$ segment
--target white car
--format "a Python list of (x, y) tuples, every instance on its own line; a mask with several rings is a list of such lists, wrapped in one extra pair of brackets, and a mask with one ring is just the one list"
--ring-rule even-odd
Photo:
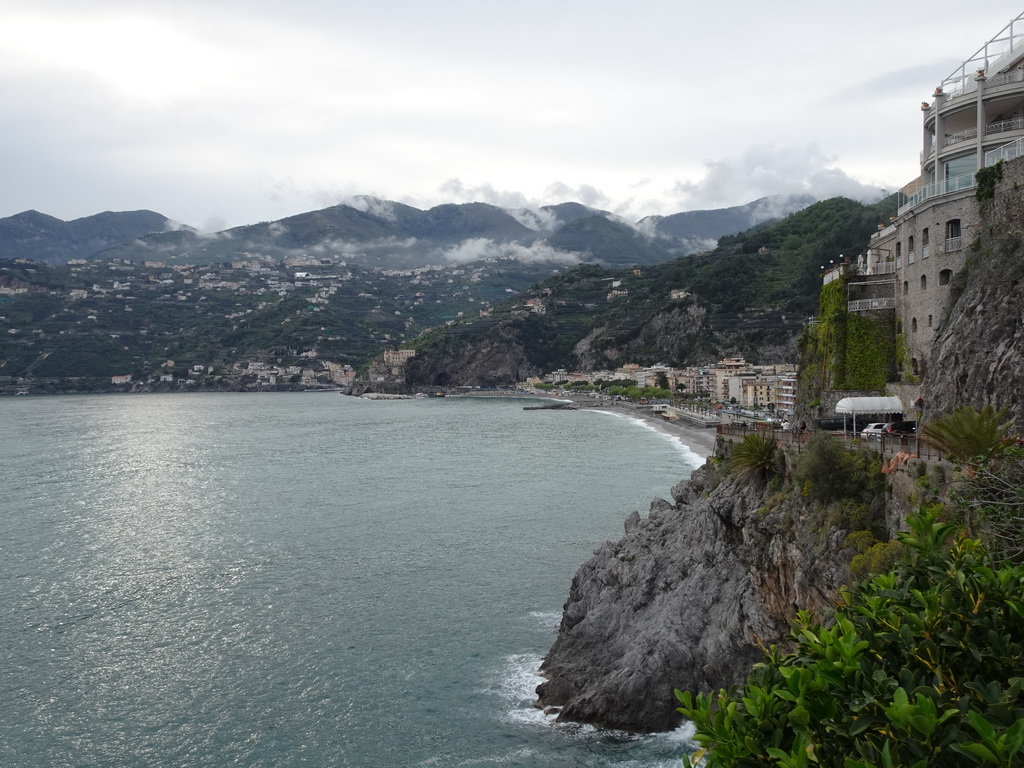
[(871, 423), (861, 431), (861, 437), (865, 439), (877, 439), (883, 434), (883, 430), (887, 423)]

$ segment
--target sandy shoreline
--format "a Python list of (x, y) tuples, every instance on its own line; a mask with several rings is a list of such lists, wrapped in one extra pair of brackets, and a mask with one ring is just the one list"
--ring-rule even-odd
[(583, 396), (568, 396), (560, 399), (570, 399), (579, 409), (606, 411), (642, 420), (661, 432), (676, 436), (696, 454), (704, 459), (713, 454), (717, 436), (715, 428), (703, 428), (680, 421), (671, 421), (652, 414), (648, 408), (619, 401), (596, 400)]
[(571, 402), (580, 410), (604, 411), (634, 418), (645, 422), (660, 432), (677, 437), (684, 444), (703, 460), (714, 453), (717, 434), (715, 428), (703, 428), (681, 421), (670, 421), (652, 414), (649, 408), (622, 401), (600, 400), (583, 395), (554, 395), (515, 393), (506, 393), (491, 395), (480, 393), (467, 395), (473, 397), (509, 397), (519, 399), (552, 402)]

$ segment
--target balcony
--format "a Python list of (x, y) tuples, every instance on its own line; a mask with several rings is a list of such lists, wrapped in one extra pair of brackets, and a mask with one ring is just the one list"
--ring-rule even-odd
[(985, 129), (985, 135), (992, 135), (1007, 132), (1024, 130), (1024, 118), (1013, 118), (1015, 119), (1005, 120), (987, 125)]
[(1008, 161), (1024, 155), (1024, 139), (1018, 139), (997, 149), (986, 152), (984, 162), (986, 167), (993, 165), (1000, 161)]
[(945, 253), (951, 253), (960, 251), (963, 249), (962, 236), (946, 238), (945, 243)]
[(909, 250), (907, 256), (907, 261), (908, 265), (914, 264), (916, 259), (914, 250)]
[(895, 298), (891, 297), (854, 300), (848, 302), (848, 310), (853, 312), (894, 309), (895, 307)]
[(975, 188), (975, 174), (970, 173), (926, 185), (920, 189), (912, 196), (905, 198), (905, 202), (899, 206), (898, 214), (902, 214), (912, 209), (918, 205), (930, 199), (941, 196)]
[(930, 244), (926, 244), (922, 246), (922, 259), (927, 259), (930, 255)]
[(976, 127), (975, 127), (947, 135), (944, 141), (944, 146), (949, 146), (971, 139), (977, 138), (978, 133)]

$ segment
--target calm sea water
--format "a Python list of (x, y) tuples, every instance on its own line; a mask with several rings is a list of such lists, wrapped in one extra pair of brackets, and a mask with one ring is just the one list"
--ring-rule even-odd
[(330, 394), (13, 397), (0, 402), (0, 766), (531, 766), (676, 766), (687, 745), (685, 732), (639, 738), (556, 724), (531, 706), (539, 662), (550, 645), (574, 571), (604, 539), (620, 537), (626, 513), (662, 496), (700, 460), (678, 442), (637, 422), (601, 412), (522, 411), (523, 400), (455, 399), (372, 402)]

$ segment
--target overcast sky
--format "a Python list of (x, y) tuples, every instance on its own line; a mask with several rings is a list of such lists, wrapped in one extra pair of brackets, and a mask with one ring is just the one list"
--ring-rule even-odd
[(576, 200), (630, 217), (739, 204), (770, 194), (795, 192), (858, 197), (901, 186), (917, 176), (921, 134), (919, 105), (943, 78), (1023, 10), (1019, 3), (993, 0), (967, 10), (962, 0), (932, 0), (928, 3), (861, 0), (857, 3), (654, 0), (518, 0), (378, 0), (358, 3), (341, 0), (4, 0), (0, 6), (0, 218), (32, 208), (67, 220), (107, 210), (152, 209), (183, 223), (210, 230), (280, 218), (366, 194), (424, 207), (444, 202), (484, 201), (511, 207)]

